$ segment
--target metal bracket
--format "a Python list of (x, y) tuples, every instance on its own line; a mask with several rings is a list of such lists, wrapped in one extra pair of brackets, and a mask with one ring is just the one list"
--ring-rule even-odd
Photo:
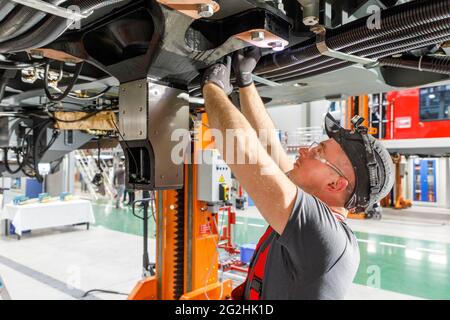
[(220, 10), (220, 5), (216, 1), (210, 0), (156, 0), (161, 4), (178, 11), (194, 19), (209, 18), (213, 16), (213, 15)]
[(326, 56), (345, 61), (357, 63), (369, 68), (377, 66), (379, 63), (379, 61), (374, 59), (366, 58), (337, 51), (328, 47), (326, 43), (326, 28), (322, 26), (318, 26), (311, 29), (316, 35), (316, 44), (317, 48), (322, 55)]
[[(119, 103), (119, 124), (120, 142), (124, 150), (127, 164), (127, 187), (131, 189), (151, 190), (178, 189), (182, 187), (184, 182), (184, 157), (186, 150), (184, 142), (189, 142), (189, 104), (179, 96), (185, 92), (179, 89), (152, 82), (151, 79), (146, 78), (120, 84)], [(178, 135), (172, 136), (174, 131), (178, 131)]]
[(93, 12), (85, 13), (77, 12), (74, 10), (67, 9), (59, 6), (57, 6), (41, 0), (12, 0), (12, 1), (25, 6), (44, 12), (64, 18), (73, 20), (78, 21), (82, 19), (86, 18)]

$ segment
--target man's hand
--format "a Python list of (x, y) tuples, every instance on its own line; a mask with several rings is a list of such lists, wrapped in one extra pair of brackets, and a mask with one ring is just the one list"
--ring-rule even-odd
[(258, 62), (261, 57), (261, 52), (260, 48), (256, 47), (248, 47), (238, 51), (234, 54), (233, 63), (233, 67), (235, 74), (237, 83), (240, 88), (246, 87), (253, 84), (252, 74)]
[(203, 76), (202, 87), (202, 92), (204, 86), (209, 83), (213, 83), (222, 89), (227, 95), (231, 94), (233, 90), (233, 86), (232, 86), (230, 81), (231, 69), (231, 65), (232, 61), (230, 56), (226, 56), (226, 64), (218, 63), (208, 68), (205, 72)]

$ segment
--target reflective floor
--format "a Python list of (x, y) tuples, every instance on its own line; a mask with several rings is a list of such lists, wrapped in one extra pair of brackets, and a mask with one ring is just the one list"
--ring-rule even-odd
[[(450, 299), (450, 230), (449, 225), (442, 221), (434, 223), (416, 220), (412, 221), (402, 218), (390, 217), (380, 221), (349, 221), (358, 239), (361, 256), (361, 261), (358, 273), (355, 279), (355, 284), (426, 299)], [(96, 202), (93, 207), (98, 225), (114, 230), (137, 235), (142, 235), (142, 226), (141, 221), (133, 216), (130, 208), (115, 209), (113, 205), (103, 202)], [(259, 216), (255, 208), (251, 208), (247, 211), (238, 211), (235, 234), (236, 244), (256, 243), (268, 225)], [(150, 235), (154, 237), (155, 223), (150, 221)], [(226, 225), (226, 217), (220, 217), (218, 225)]]

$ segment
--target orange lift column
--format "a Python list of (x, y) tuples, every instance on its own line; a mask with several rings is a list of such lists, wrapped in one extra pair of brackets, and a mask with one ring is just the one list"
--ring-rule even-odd
[(197, 201), (197, 171), (196, 158), (199, 151), (213, 147), (214, 143), (208, 138), (204, 128), (208, 127), (206, 114), (202, 114), (200, 119), (194, 121), (194, 133), (190, 163), (185, 165), (184, 189), (178, 190), (158, 191), (156, 201), (156, 236), (157, 240), (156, 249), (156, 275), (140, 281), (129, 297), (129, 299), (142, 300), (152, 299), (175, 300), (210, 300), (231, 299), (232, 281), (218, 282), (218, 231), (213, 220), (218, 218), (208, 211), (207, 204), (201, 201)]
[[(188, 179), (192, 182), (189, 186), (191, 200), (190, 201), (192, 208), (187, 210), (193, 212), (188, 219), (187, 237), (188, 243), (186, 265), (186, 294), (181, 297), (182, 300), (212, 300), (230, 299), (232, 287), (231, 280), (224, 281), (223, 283), (218, 281), (218, 255), (219, 231), (215, 227), (217, 225), (217, 216), (208, 211), (207, 203), (202, 201), (198, 201), (197, 190), (197, 175), (198, 165), (190, 166), (191, 172), (187, 174)], [(193, 151), (194, 163), (197, 163), (197, 158), (200, 151), (214, 148), (214, 143), (213, 139), (208, 131), (208, 121), (206, 113), (202, 113), (194, 124), (194, 136)], [(215, 224), (213, 219), (216, 219)]]

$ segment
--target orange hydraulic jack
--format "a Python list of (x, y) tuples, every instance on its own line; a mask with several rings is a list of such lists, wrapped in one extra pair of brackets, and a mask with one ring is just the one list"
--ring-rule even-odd
[(230, 279), (220, 283), (218, 276), (218, 230), (214, 227), (218, 224), (211, 220), (218, 218), (208, 211), (206, 203), (197, 200), (197, 169), (195, 158), (199, 150), (212, 148), (214, 144), (206, 135), (203, 129), (208, 121), (204, 113), (200, 118), (194, 120), (194, 136), (191, 155), (191, 164), (185, 164), (185, 170), (184, 189), (178, 190), (157, 191), (156, 201), (156, 275), (140, 281), (129, 296), (130, 300), (210, 300), (231, 299), (232, 284)]
[(394, 206), (395, 209), (404, 209), (408, 208), (412, 206), (412, 201), (410, 200), (405, 199), (403, 195), (402, 185), (401, 168), (401, 155), (397, 154), (392, 157), (392, 158), (395, 165), (396, 176), (395, 177), (395, 194), (396, 196)]

